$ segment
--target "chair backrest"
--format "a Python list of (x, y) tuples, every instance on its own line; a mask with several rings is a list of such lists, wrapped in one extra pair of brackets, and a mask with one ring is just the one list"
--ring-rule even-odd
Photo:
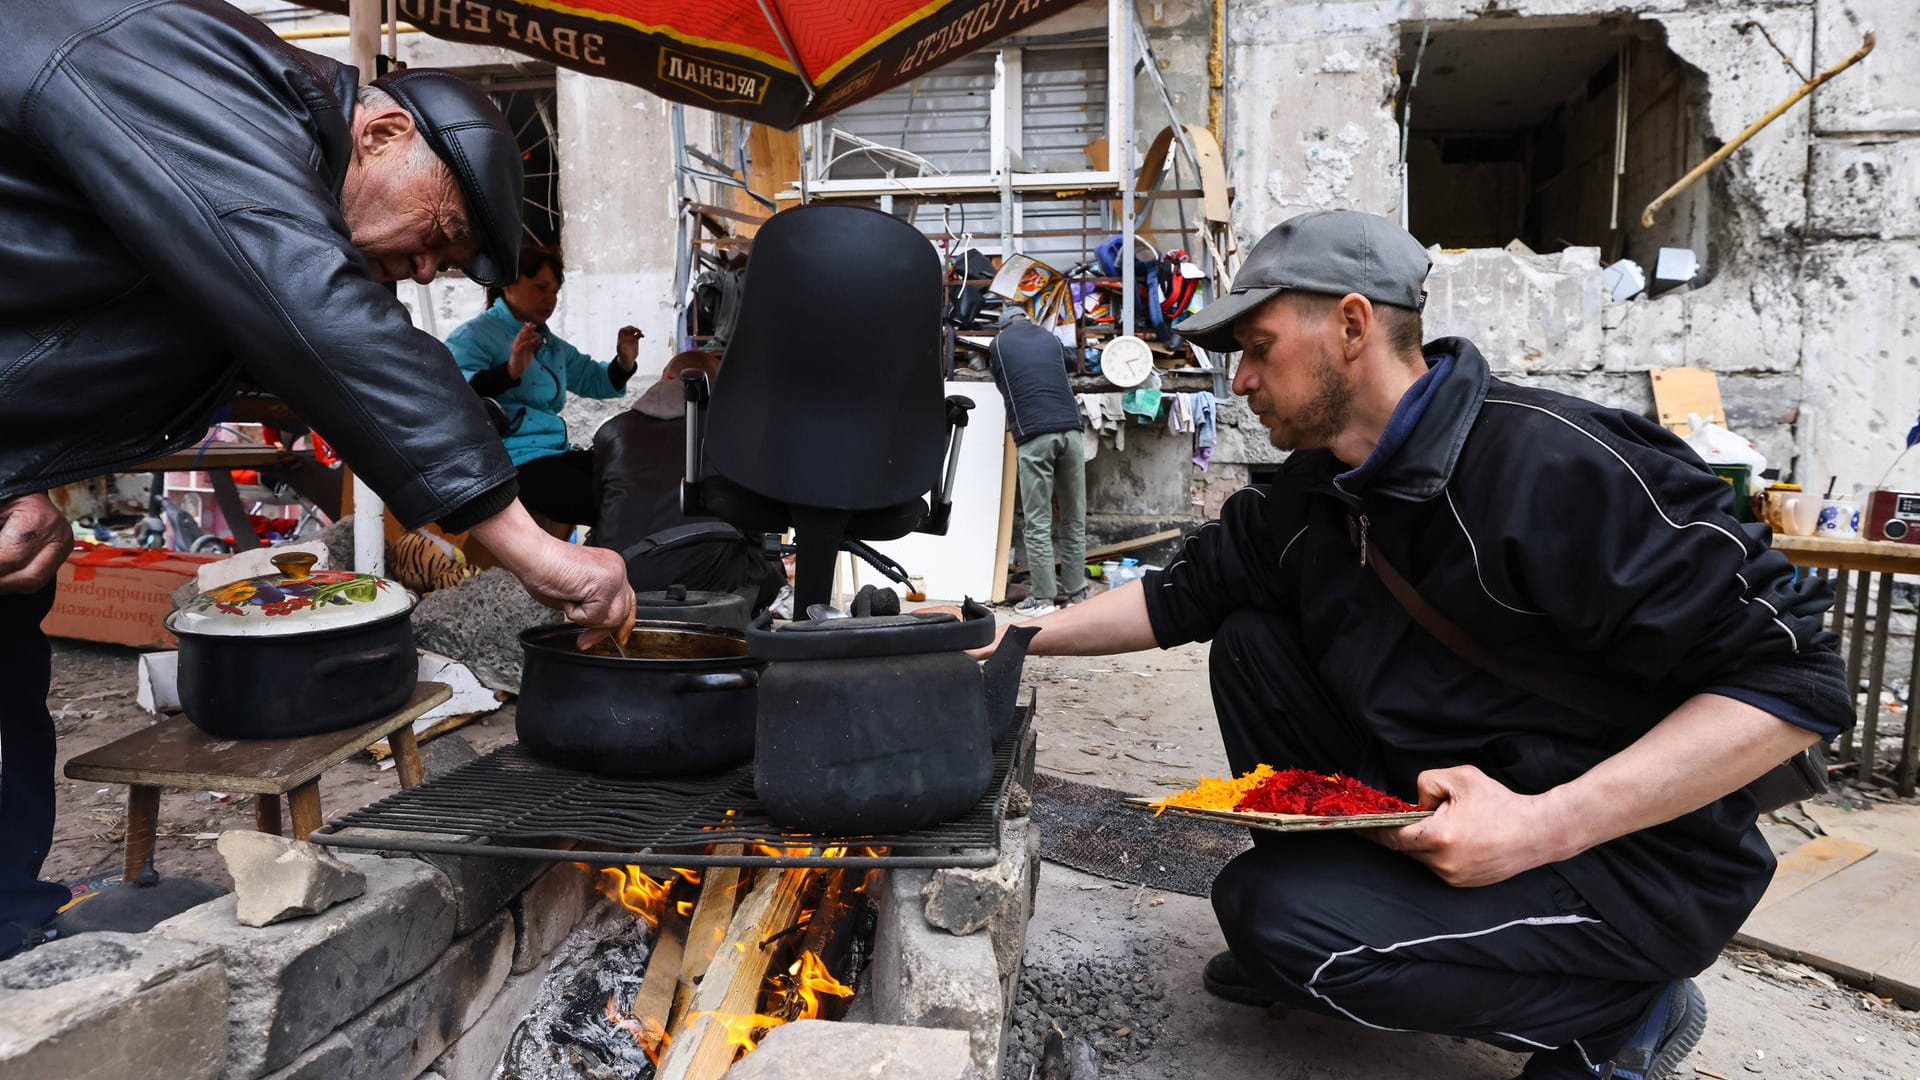
[(891, 506), (925, 495), (938, 483), (948, 437), (939, 357), (943, 274), (934, 248), (917, 229), (898, 218), (873, 210), (840, 205), (810, 205), (787, 210), (771, 218), (754, 237), (738, 325), (715, 384), (706, 426), (705, 457), (711, 471), (761, 496), (796, 505), (856, 511)]

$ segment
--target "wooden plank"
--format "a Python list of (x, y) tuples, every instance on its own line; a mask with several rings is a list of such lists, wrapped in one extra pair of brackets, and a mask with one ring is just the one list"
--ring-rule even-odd
[(1882, 850), (1846, 866), (1821, 881), (1758, 912), (1742, 930), (1741, 936), (1764, 950), (1809, 964), (1856, 984), (1871, 985), (1876, 974), (1885, 968), (1895, 980), (1920, 972), (1920, 939), (1913, 931), (1920, 923), (1920, 858)]
[(1756, 907), (1757, 912), (1822, 881), (1848, 866), (1874, 853), (1876, 849), (1869, 845), (1835, 836), (1823, 836), (1807, 842), (1779, 859), (1772, 881)]
[[(685, 945), (672, 1014), (682, 1016), (701, 978), (709, 966), (731, 922), (742, 884), (742, 869), (736, 866), (718, 866), (705, 869), (700, 892), (693, 911), (691, 924), (685, 936)], [(715, 845), (713, 855), (738, 855), (744, 850), (740, 844)]]
[(296, 460), (295, 454), (275, 446), (237, 443), (209, 443), (188, 448), (151, 459), (122, 471), (133, 472), (176, 471), (216, 471), (265, 468), (291, 464)]
[(670, 1023), (676, 987), (682, 971), (687, 923), (670, 912), (663, 914), (663, 921), (648, 959), (643, 982), (628, 1011), (640, 1029), (636, 1037), (651, 1060), (657, 1060)]
[(354, 728), (293, 739), (259, 740), (220, 739), (195, 727), (183, 716), (174, 716), (70, 760), (64, 771), (68, 778), (119, 783), (146, 784), (170, 789), (217, 790), (256, 794), (285, 795), (378, 739), (387, 737), (451, 697), (451, 689), (444, 683), (420, 682), (405, 706), (385, 717)]
[(1725, 425), (1724, 412), (1715, 372), (1708, 369), (1685, 367), (1651, 370), (1652, 390), (1659, 423), (1682, 436), (1690, 434), (1689, 413), (1697, 413), (1705, 420)]
[(1920, 573), (1920, 545), (1858, 539), (1839, 539), (1817, 536), (1806, 537), (1776, 534), (1772, 540), (1772, 547), (1786, 555), (1790, 562), (1800, 566), (1911, 574)]
[(994, 583), (989, 600), (996, 605), (1006, 600), (1015, 501), (1017, 492), (1016, 469), (1016, 448), (1010, 433), (1004, 436), (1000, 501), (994, 561), (995, 569)]
[(1218, 810), (1194, 807), (1170, 806), (1160, 807), (1156, 798), (1137, 796), (1123, 800), (1126, 804), (1145, 811), (1173, 813), (1270, 831), (1285, 832), (1384, 827), (1395, 827), (1414, 823), (1431, 816), (1433, 811), (1416, 811), (1362, 814), (1334, 817), (1299, 814), (1284, 814), (1250, 811)]
[(717, 1080), (726, 1072), (738, 1051), (727, 1031), (727, 1019), (738, 1018), (737, 1024), (754, 1015), (776, 944), (771, 938), (790, 927), (798, 916), (812, 871), (803, 867), (764, 874), (735, 914), (725, 938), (705, 972), (691, 1002), (687, 1027), (674, 1036), (656, 1072), (657, 1080)]
[[(1178, 527), (1095, 547), (1085, 553), (1086, 561), (1090, 563), (1108, 556), (1120, 554), (1178, 538), (1184, 533)], [(1023, 564), (1013, 567), (1014, 572), (1026, 571), (1028, 567)]]

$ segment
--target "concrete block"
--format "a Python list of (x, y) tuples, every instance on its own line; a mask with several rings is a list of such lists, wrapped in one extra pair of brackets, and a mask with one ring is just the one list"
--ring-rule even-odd
[(366, 892), (365, 876), (316, 844), (251, 830), (230, 830), (221, 835), (217, 846), (235, 883), (236, 916), (243, 925), (260, 927), (299, 916), (316, 914)]
[(1920, 236), (1920, 138), (1894, 138), (1862, 142), (1821, 139), (1813, 143), (1808, 197), (1812, 230), (1816, 236), (1893, 238)]
[(1039, 829), (1024, 817), (1003, 821), (1000, 861), (991, 867), (967, 869), (948, 868), (935, 870), (923, 888), (924, 913), (928, 923), (958, 935), (967, 935), (986, 928), (993, 946), (998, 976), (1003, 979), (1018, 970), (1037, 879), (1040, 840)]
[(1814, 18), (1818, 31), (1812, 63), (1822, 69), (1840, 62), (1859, 47), (1866, 31), (1878, 31), (1875, 51), (1863, 62), (1821, 88), (1811, 100), (1814, 128), (1822, 133), (1920, 131), (1920, 36), (1912, 32), (1913, 7), (1910, 0), (1815, 0)]
[(1687, 309), (1687, 364), (1727, 372), (1786, 372), (1795, 370), (1801, 358), (1803, 309), (1790, 260), (1783, 258), (1749, 268), (1743, 275), (1725, 274), (1702, 287), (1668, 298)]
[[(816, 1080), (826, 1074), (849, 1080), (966, 1080), (971, 1074), (966, 1031), (882, 1025), (858, 1025), (810, 1020), (786, 1024), (768, 1033), (755, 1050), (726, 1071), (727, 1080)], [(823, 1063), (831, 1061), (831, 1070), (823, 1070)]]
[(1479, 249), (1455, 252), (1433, 250), (1434, 265), (1427, 285), (1430, 296), (1423, 322), (1427, 339), (1456, 334), (1476, 342), (1495, 374), (1588, 371), (1602, 367), (1602, 310), (1604, 294), (1597, 249), (1581, 248), (1551, 255), (1524, 255), (1500, 249)]
[[(455, 898), (455, 934), (468, 934), (487, 922), (553, 864), (545, 860), (519, 859), (395, 851), (380, 852), (386, 857), (421, 861), (435, 868), (446, 878)], [(467, 842), (470, 838), (454, 834), (350, 829), (343, 834), (374, 837), (390, 841), (399, 836), (455, 843)]]
[(977, 1080), (998, 1080), (1004, 1028), (1005, 1005), (995, 956), (988, 935), (955, 936), (926, 923), (921, 895), (931, 877), (929, 870), (891, 870), (879, 891), (871, 985), (875, 1020), (879, 1023), (924, 1028), (953, 1028), (967, 1031), (972, 1073)]
[[(392, 991), (325, 1041), (310, 1050), (272, 1080), (383, 1080), (393, 1077), (415, 1077), (434, 1065), (438, 1057), (494, 1004), (508, 976), (513, 950), (512, 918), (503, 912), (476, 933), (457, 939), (436, 962), (420, 974)], [(341, 1058), (337, 1045), (344, 1042), (349, 1054)]]
[(350, 855), (344, 859), (367, 876), (367, 893), (320, 915), (255, 929), (237, 922), (234, 897), (224, 897), (163, 922), (153, 932), (171, 940), (217, 946), (224, 959), (231, 1006), (227, 1021), (230, 1076), (249, 1077), (282, 1067), (397, 986), (421, 972), (445, 951), (453, 935), (453, 895), (443, 875), (418, 861)]
[(1609, 372), (1642, 372), (1655, 368), (1687, 366), (1687, 308), (1678, 297), (1651, 299), (1642, 296), (1626, 302), (1605, 304), (1602, 315), (1610, 321), (1603, 338), (1603, 368)]
[(604, 901), (595, 886), (599, 872), (569, 863), (561, 863), (552, 866), (509, 903), (517, 931), (513, 973), (519, 975), (532, 969), (548, 957), (586, 916)]
[(0, 1080), (36, 1080), (60, 1077), (164, 1077), (168, 1080), (197, 1080), (218, 1076), (226, 1064), (227, 986), (217, 948), (144, 935), (102, 931), (54, 941), (0, 964)]
[(539, 994), (552, 965), (552, 958), (548, 957), (532, 970), (510, 976), (479, 1018), (444, 1050), (434, 1064), (434, 1071), (445, 1080), (491, 1080), (513, 1033)]

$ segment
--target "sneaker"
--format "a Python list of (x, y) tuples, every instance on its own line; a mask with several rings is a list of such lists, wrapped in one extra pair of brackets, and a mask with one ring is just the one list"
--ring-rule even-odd
[(1022, 618), (1032, 618), (1050, 614), (1058, 610), (1057, 606), (1050, 600), (1038, 597), (1030, 597), (1014, 605), (1013, 611), (1016, 616)]
[(1093, 584), (1088, 584), (1077, 591), (1062, 598), (1056, 598), (1057, 605), (1062, 607), (1083, 602), (1091, 598), (1095, 593)]
[(1203, 987), (1214, 996), (1230, 1002), (1264, 1008), (1276, 1003), (1280, 998), (1276, 993), (1257, 984), (1245, 971), (1230, 951), (1223, 951), (1210, 958), (1203, 968), (1202, 977)]
[(1607, 1062), (1592, 1066), (1575, 1045), (1535, 1054), (1530, 1058), (1520, 1080), (1670, 1080), (1704, 1033), (1707, 1011), (1705, 1000), (1696, 983), (1690, 979), (1675, 981), (1648, 1012), (1625, 1045)]

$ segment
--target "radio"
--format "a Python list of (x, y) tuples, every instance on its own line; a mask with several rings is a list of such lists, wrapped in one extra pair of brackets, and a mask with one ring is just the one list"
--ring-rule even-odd
[(1864, 529), (1866, 536), (1870, 540), (1920, 544), (1920, 493), (1900, 491), (1875, 490), (1871, 495)]

